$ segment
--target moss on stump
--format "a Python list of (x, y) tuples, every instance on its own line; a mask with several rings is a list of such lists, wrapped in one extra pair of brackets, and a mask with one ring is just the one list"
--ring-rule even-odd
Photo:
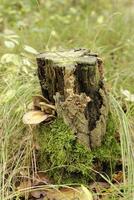
[(106, 136), (104, 137), (102, 146), (90, 152), (89, 149), (83, 145), (77, 142), (75, 136), (72, 132), (70, 128), (64, 123), (62, 119), (57, 118), (52, 124), (46, 126), (42, 125), (39, 128), (38, 132), (36, 136), (40, 149), (38, 152), (38, 168), (40, 171), (44, 171), (53, 179), (56, 184), (79, 183), (79, 184), (83, 183), (87, 184), (93, 180), (99, 180), (100, 176), (93, 171), (92, 168), (100, 172), (106, 172), (110, 176), (112, 171), (114, 171), (117, 164), (120, 158), (120, 146), (118, 142), (115, 138), (116, 130), (117, 126), (116, 125), (116, 121), (110, 112), (106, 132)]

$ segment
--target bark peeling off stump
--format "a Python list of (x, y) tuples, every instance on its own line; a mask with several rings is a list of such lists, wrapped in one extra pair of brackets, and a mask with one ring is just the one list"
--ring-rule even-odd
[(103, 81), (103, 68), (101, 59), (95, 54), (91, 53), (86, 49), (75, 49), (68, 51), (49, 52), (43, 53), (38, 55), (37, 59), (38, 67), (38, 74), (40, 82), (43, 95), (51, 102), (55, 103), (57, 110), (57, 114), (64, 119), (65, 123), (70, 126), (76, 137), (79, 142), (85, 145), (90, 149), (100, 146), (104, 135), (106, 131), (106, 123), (108, 112), (108, 107), (107, 96), (105, 91), (105, 87)]

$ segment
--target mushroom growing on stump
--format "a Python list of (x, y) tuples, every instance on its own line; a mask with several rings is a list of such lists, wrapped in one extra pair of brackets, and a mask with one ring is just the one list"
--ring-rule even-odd
[(39, 78), (43, 96), (46, 98), (56, 106), (57, 114), (59, 117), (63, 118), (64, 122), (71, 128), (73, 132), (76, 136), (77, 141), (86, 146), (90, 150), (95, 148), (101, 146), (102, 140), (106, 132), (106, 124), (108, 112), (108, 105), (107, 94), (105, 90), (105, 86), (103, 80), (103, 64), (100, 58), (95, 54), (86, 49), (72, 49), (72, 50), (49, 52), (46, 52), (38, 55), (37, 59), (38, 67), (38, 76)]

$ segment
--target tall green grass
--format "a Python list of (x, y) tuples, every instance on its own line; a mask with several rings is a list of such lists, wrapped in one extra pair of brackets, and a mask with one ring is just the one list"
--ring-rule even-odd
[[(0, 172), (1, 188), (0, 186), (1, 195), (1, 199), (3, 200), (10, 195), (10, 191), (14, 192), (15, 188), (14, 181), (15, 183), (14, 177), (21, 176), (21, 173), (25, 173), (23, 172), (26, 171), (26, 175), (28, 175), (31, 162), (33, 146), (33, 142), (32, 135), (31, 131), (26, 129), (22, 122), (22, 116), (26, 110), (26, 106), (30, 100), (32, 95), (37, 93), (37, 89), (35, 85), (35, 80), (31, 78), (24, 81), (20, 81), (20, 77), (13, 77), (7, 84), (3, 84), (3, 91), (1, 91), (1, 108), (0, 112), (1, 120), (1, 130), (0, 145), (1, 143), (0, 152), (0, 161), (1, 165)], [(5, 96), (10, 92), (10, 96)], [(23, 78), (21, 75), (21, 79)]]
[(118, 101), (111, 95), (110, 94), (111, 102), (115, 110), (116, 110), (119, 121), (119, 130), (120, 136), (121, 150), (122, 156), (123, 174), (123, 181), (126, 194), (130, 199), (134, 199), (134, 159), (133, 150), (134, 152), (132, 133), (133, 135), (133, 133), (130, 126), (127, 116), (122, 109)]
[[(0, 195), (1, 200), (10, 199), (20, 194), (16, 192), (14, 181), (15, 177), (24, 173), (29, 177), (29, 167), (32, 160), (33, 164), (33, 172), (35, 169), (33, 156), (33, 134), (31, 129), (24, 126), (22, 122), (22, 117), (26, 109), (27, 104), (31, 101), (32, 95), (40, 93), (39, 82), (35, 74), (36, 70), (35, 56), (23, 51), (23, 45), (27, 44), (33, 47), (40, 52), (49, 49), (65, 48), (84, 47), (89, 48), (93, 51), (98, 52), (103, 57), (105, 65), (105, 74), (106, 82), (110, 90), (110, 102), (116, 112), (119, 123), (124, 180), (124, 185), (125, 191), (123, 195), (125, 199), (134, 199), (134, 169), (133, 146), (131, 135), (133, 134), (132, 126), (134, 113), (134, 107), (132, 103), (124, 101), (123, 97), (120, 92), (120, 88), (127, 89), (134, 94), (133, 80), (134, 74), (133, 68), (134, 64), (133, 53), (134, 55), (134, 38), (133, 34), (134, 28), (134, 22), (133, 1), (126, 0), (122, 1), (107, 0), (93, 1), (82, 0), (76, 1), (59, 1), (61, 0), (52, 1), (48, 0), (41, 4), (37, 1), (29, 1), (24, 0), (20, 2), (14, 0), (11, 2), (8, 0), (0, 0), (0, 27), (1, 31), (0, 38), (0, 57), (7, 53), (12, 53), (22, 58), (24, 56), (31, 61), (31, 67), (25, 67), (21, 64), (16, 66), (13, 62), (2, 64), (0, 61), (0, 91), (1, 95), (0, 102), (0, 122), (1, 126), (0, 131)], [(7, 29), (14, 31), (19, 37), (19, 45), (12, 49), (8, 48), (4, 45), (4, 41), (8, 39), (4, 31)], [(124, 104), (127, 109), (126, 113), (121, 109)]]

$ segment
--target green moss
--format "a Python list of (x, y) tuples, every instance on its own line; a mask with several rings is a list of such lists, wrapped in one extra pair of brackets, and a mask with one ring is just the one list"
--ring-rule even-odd
[(56, 119), (52, 124), (48, 125), (40, 125), (37, 140), (40, 146), (38, 168), (43, 171), (49, 170), (46, 172), (57, 183), (86, 183), (95, 178), (95, 174), (90, 170), (95, 164), (96, 162), (103, 166), (105, 164), (110, 171), (115, 167), (116, 163), (120, 157), (120, 147), (119, 143), (115, 140), (115, 134), (117, 126), (116, 125), (116, 121), (111, 113), (109, 117), (107, 128), (107, 132), (101, 147), (94, 150), (90, 152), (88, 149), (81, 144), (77, 143), (75, 136), (71, 131), (69, 127), (65, 125), (62, 119)]
[[(85, 182), (84, 179), (88, 180), (91, 178), (91, 174), (89, 169), (92, 165), (93, 156), (83, 145), (76, 143), (76, 139), (74, 134), (71, 131), (69, 127), (67, 127), (61, 119), (57, 119), (50, 125), (45, 126), (47, 127), (41, 126), (39, 129), (39, 134), (37, 139), (39, 143), (40, 149), (40, 157), (40, 161), (39, 166), (40, 170), (49, 170), (48, 172), (51, 177), (57, 182), (67, 182), (71, 179), (71, 182)], [(77, 180), (76, 178), (77, 175)]]
[(118, 142), (117, 137), (118, 121), (116, 116), (113, 115), (115, 114), (110, 112), (108, 116), (107, 126), (106, 133), (106, 134), (103, 140), (102, 145), (100, 148), (95, 149), (93, 153), (96, 160), (99, 160), (102, 167), (106, 168), (105, 171), (105, 173), (109, 174), (113, 172), (114, 171), (117, 164), (119, 164), (119, 161), (121, 157), (121, 150), (119, 140)]

